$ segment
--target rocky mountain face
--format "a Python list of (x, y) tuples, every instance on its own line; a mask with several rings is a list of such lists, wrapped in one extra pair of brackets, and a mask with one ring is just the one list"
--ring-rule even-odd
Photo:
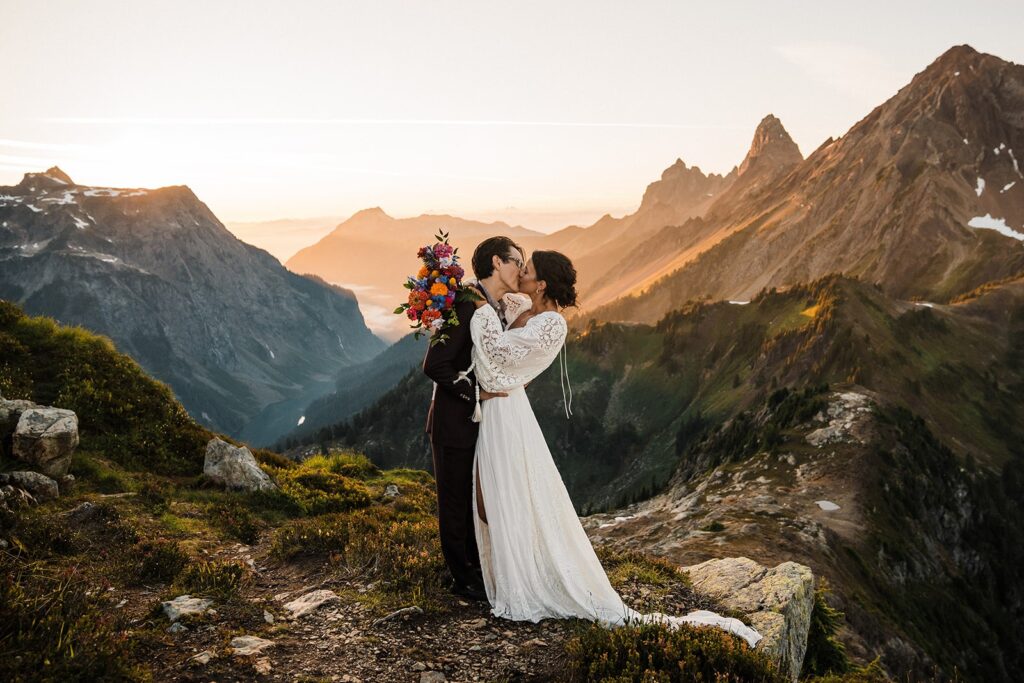
[(922, 421), (863, 388), (852, 384), (841, 390), (800, 397), (789, 393), (739, 416), (721, 430), (693, 443), (666, 490), (653, 498), (613, 513), (593, 515), (584, 521), (594, 541), (621, 550), (641, 548), (674, 562), (741, 554), (763, 564), (786, 560), (806, 564), (828, 580), (848, 621), (842, 637), (850, 653), (863, 660), (881, 654), (884, 666), (902, 680), (930, 680), (937, 670), (958, 670), (964, 680), (1012, 681), (1021, 664), (1015, 643), (1022, 629), (1018, 538), (1024, 529), (1020, 498), (1020, 460), (1010, 463), (1000, 477), (966, 464), (934, 438)]
[(340, 368), (368, 360), (385, 346), (366, 327), (352, 292), (288, 271), (270, 255), (235, 238), (187, 186), (174, 186), (152, 190), (79, 186), (56, 167), (44, 173), (28, 173), (18, 185), (0, 189), (0, 297), (17, 302), (29, 313), (47, 315), (106, 335), (154, 376), (170, 385), (184, 406), (202, 423), (232, 435), (244, 434), (247, 424), (269, 404), (306, 395), (306, 402), (319, 394), (310, 389), (319, 383), (329, 390), (334, 375)]
[[(682, 161), (666, 171), (661, 182), (650, 185), (639, 212), (620, 221), (621, 230), (604, 242), (601, 259), (585, 251), (580, 254), (571, 245), (565, 251), (576, 263), (579, 273), (582, 318), (590, 319), (591, 312), (629, 292), (640, 290), (718, 244), (727, 235), (710, 216), (716, 215), (743, 198), (756, 196), (803, 160), (800, 152), (779, 119), (769, 114), (757, 127), (748, 154), (740, 165), (725, 176), (704, 176), (696, 167), (684, 174), (677, 170)], [(578, 242), (585, 244), (593, 237), (585, 234)]]
[(788, 286), (837, 271), (877, 284), (895, 297), (946, 301), (983, 283), (1024, 271), (1024, 176), (1018, 159), (1024, 149), (1024, 68), (961, 45), (948, 51), (838, 140), (825, 142), (802, 163), (790, 165), (795, 154), (751, 154), (748, 169), (763, 165), (787, 171), (745, 193), (720, 198), (704, 218), (658, 235), (635, 249), (639, 261), (669, 249), (668, 232), (714, 234), (714, 242), (686, 252), (687, 241), (674, 248), (681, 257), (628, 296), (586, 316), (609, 320), (653, 321), (692, 298), (747, 300), (763, 288)]
[[(705, 174), (698, 166), (688, 167), (680, 158), (662, 173), (661, 179), (648, 185), (637, 212), (620, 218), (605, 216), (592, 226), (584, 229), (572, 227), (552, 234), (529, 247), (537, 249), (551, 249), (563, 252), (573, 260), (578, 272), (578, 287), (587, 309), (618, 297), (627, 285), (642, 281), (662, 263), (658, 257), (650, 262), (632, 264), (628, 269), (622, 269), (622, 260), (632, 247), (650, 238), (668, 225), (679, 225), (692, 218), (703, 216), (715, 201), (735, 183), (738, 173), (735, 168), (729, 175)], [(665, 252), (659, 252), (661, 257), (671, 256)]]

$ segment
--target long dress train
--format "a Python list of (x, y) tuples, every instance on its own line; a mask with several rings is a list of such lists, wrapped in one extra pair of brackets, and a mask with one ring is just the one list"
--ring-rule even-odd
[[(516, 620), (537, 622), (545, 618), (585, 618), (608, 626), (652, 622), (717, 626), (743, 637), (753, 647), (762, 636), (738, 620), (702, 610), (678, 617), (658, 613), (642, 614), (626, 606), (610, 582), (577, 515), (531, 407), (524, 385), (545, 370), (558, 354), (567, 334), (567, 323), (558, 312), (537, 313), (524, 327), (504, 331), (492, 306), (479, 307), (470, 322), (473, 342), (473, 365), (480, 388), (492, 392), (507, 391), (508, 397), (491, 399), (481, 404), (481, 424), (474, 457), (473, 497), (474, 524), (487, 596), (495, 616)], [(477, 503), (478, 487), (487, 521), (483, 523)]]

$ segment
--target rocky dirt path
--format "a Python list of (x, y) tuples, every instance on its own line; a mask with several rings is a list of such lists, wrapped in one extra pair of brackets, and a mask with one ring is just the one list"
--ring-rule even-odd
[[(251, 579), (237, 597), (222, 603), (215, 601), (204, 613), (179, 619), (184, 628), (172, 625), (165, 614), (148, 612), (153, 596), (140, 595), (137, 625), (161, 634), (149, 644), (155, 680), (204, 681), (339, 681), (348, 682), (393, 681), (431, 682), (444, 681), (562, 681), (566, 663), (565, 646), (575, 622), (549, 619), (538, 624), (513, 622), (491, 616), (486, 603), (465, 600), (453, 595), (442, 596), (441, 605), (427, 614), (413, 604), (383, 613), (372, 597), (374, 584), (332, 579), (329, 563), (298, 565), (261, 557), (262, 549), (238, 545), (213, 554), (210, 559), (242, 561), (253, 569)], [(304, 597), (313, 596), (304, 615), (294, 616)]]

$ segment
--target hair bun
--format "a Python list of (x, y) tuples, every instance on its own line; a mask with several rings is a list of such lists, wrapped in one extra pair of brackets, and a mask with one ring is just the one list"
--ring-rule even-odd
[(542, 280), (546, 283), (545, 296), (556, 303), (560, 307), (576, 306), (577, 300), (576, 283), (577, 273), (570, 259), (560, 252), (552, 251), (535, 251), (531, 256), (537, 275), (537, 280)]

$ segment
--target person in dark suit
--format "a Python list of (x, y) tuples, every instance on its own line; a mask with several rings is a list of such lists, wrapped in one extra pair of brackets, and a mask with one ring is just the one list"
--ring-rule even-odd
[[(473, 373), (468, 374), (469, 381), (456, 382), (459, 372), (470, 367), (472, 343), (469, 322), (475, 310), (474, 301), (459, 301), (454, 304), (460, 325), (441, 328), (448, 340), (429, 346), (423, 364), (423, 372), (436, 383), (426, 422), (426, 431), (430, 437), (438, 502), (439, 531), (443, 555), (454, 580), (453, 593), (476, 600), (486, 600), (472, 516), (472, 468), (479, 424), (472, 420), (476, 399), (476, 381)], [(473, 253), (472, 266), (477, 282), (471, 285), (503, 316), (501, 296), (517, 290), (525, 259), (523, 249), (509, 238), (498, 236), (482, 241)], [(488, 400), (502, 395), (480, 391), (480, 400)]]

